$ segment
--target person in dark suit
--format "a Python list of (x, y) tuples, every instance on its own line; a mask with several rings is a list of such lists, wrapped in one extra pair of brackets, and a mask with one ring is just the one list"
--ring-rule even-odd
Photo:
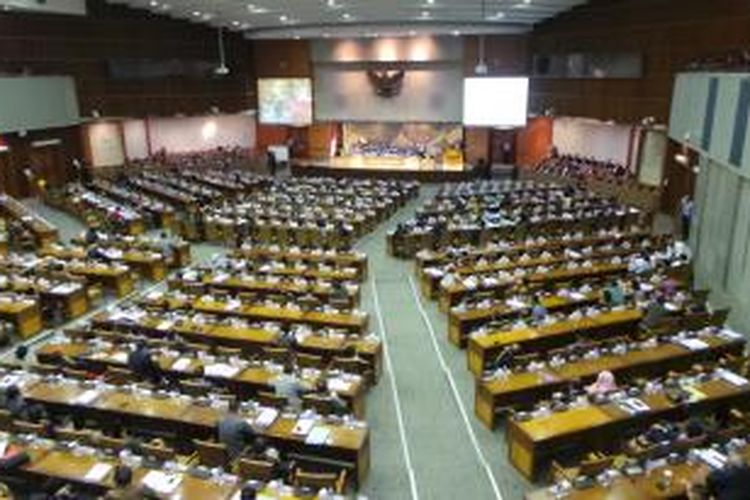
[(253, 442), (256, 436), (255, 432), (251, 425), (243, 417), (236, 415), (237, 407), (237, 403), (233, 402), (230, 406), (230, 412), (218, 422), (218, 437), (220, 442), (226, 446), (229, 456), (233, 459), (240, 455), (244, 450), (248, 444)]
[(730, 453), (727, 465), (724, 468), (712, 471), (706, 478), (706, 490), (710, 498), (717, 500), (746, 500), (749, 498), (748, 491), (748, 485), (750, 485), (750, 468), (745, 462), (741, 453), (735, 451)]
[(147, 379), (154, 383), (159, 383), (161, 376), (160, 369), (156, 362), (153, 359), (150, 351), (144, 342), (139, 342), (134, 351), (131, 352), (128, 357), (128, 368), (140, 377)]

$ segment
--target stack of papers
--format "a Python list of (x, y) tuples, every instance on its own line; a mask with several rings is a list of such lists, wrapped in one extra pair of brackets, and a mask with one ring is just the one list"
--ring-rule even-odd
[(327, 386), (330, 391), (341, 392), (345, 392), (349, 390), (351, 385), (350, 383), (346, 381), (339, 378), (332, 378), (327, 381)]
[(714, 449), (705, 449), (694, 452), (700, 460), (713, 469), (719, 469), (723, 468), (727, 461), (727, 457), (723, 454)]

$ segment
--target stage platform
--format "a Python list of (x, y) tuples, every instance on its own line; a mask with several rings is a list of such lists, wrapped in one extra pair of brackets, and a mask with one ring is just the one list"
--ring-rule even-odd
[(417, 180), (423, 182), (454, 182), (468, 180), (477, 177), (478, 173), (472, 166), (463, 164), (446, 166), (439, 164), (432, 160), (415, 157), (388, 157), (350, 156), (348, 157), (335, 157), (327, 159), (301, 159), (293, 160), (291, 166), (292, 174), (296, 176), (317, 176), (387, 178)]

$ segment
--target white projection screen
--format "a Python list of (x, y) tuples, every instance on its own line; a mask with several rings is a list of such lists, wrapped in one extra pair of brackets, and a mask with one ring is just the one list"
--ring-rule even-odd
[(506, 77), (502, 78), (490, 77), (473, 77), (464, 79), (464, 100), (463, 121), (464, 125), (473, 126), (485, 126), (508, 127), (524, 126), (527, 121), (528, 91), (528, 78), (522, 77)]
[(298, 126), (312, 124), (312, 95), (311, 80), (307, 78), (263, 78), (258, 80), (259, 121), (265, 124), (294, 125)]

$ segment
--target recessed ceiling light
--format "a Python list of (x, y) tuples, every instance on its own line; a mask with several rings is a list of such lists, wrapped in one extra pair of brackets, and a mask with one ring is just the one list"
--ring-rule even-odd
[(170, 9), (171, 7), (170, 5), (165, 3), (166, 4), (162, 4), (160, 8), (162, 9), (160, 10), (166, 11)]
[(430, 12), (425, 10), (421, 12), (421, 17), (424, 18), (430, 17)]
[(350, 20), (352, 16), (351, 15), (351, 14), (345, 12), (341, 15), (342, 19), (346, 20)]
[(330, 34), (326, 32), (322, 34), (323, 38), (329, 38), (330, 36)]
[(156, 0), (152, 0), (149, 2), (149, 6), (153, 8), (157, 7), (159, 5), (157, 1)]
[(453, 36), (460, 36), (461, 34), (462, 33), (458, 30), (453, 30), (452, 33)]
[(302, 38), (298, 35), (296, 35), (292, 38), (294, 38), (294, 40), (299, 40)]
[(282, 22), (287, 22), (289, 19), (287, 15), (283, 15), (283, 14), (279, 16), (279, 20)]
[(236, 21), (232, 21), (231, 24), (236, 27), (237, 25), (238, 27), (241, 23), (239, 21), (235, 20)]
[(431, 5), (433, 5), (435, 2), (435, 0), (426, 0), (426, 4)]
[(197, 17), (201, 16), (202, 13), (199, 11), (193, 11), (192, 14), (193, 16)]

